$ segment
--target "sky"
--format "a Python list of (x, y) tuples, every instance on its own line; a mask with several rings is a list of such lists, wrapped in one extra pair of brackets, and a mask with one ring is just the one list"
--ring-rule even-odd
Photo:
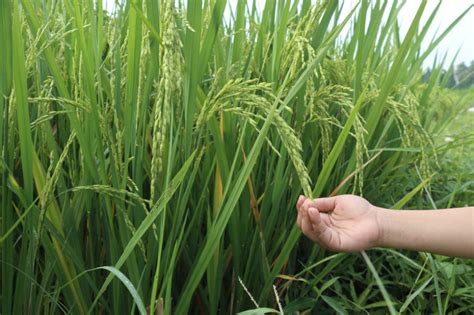
[[(424, 67), (431, 67), (437, 54), (439, 61), (447, 52), (445, 67), (449, 66), (458, 51), (455, 64), (463, 62), (469, 65), (474, 59), (474, 7), (473, 6), (464, 17), (451, 31), (424, 62)], [(470, 6), (474, 4), (474, 0), (444, 0), (442, 3), (422, 45), (422, 49), (426, 48), (434, 37), (438, 36), (458, 17)], [(402, 8), (398, 17), (400, 28), (402, 34), (406, 33), (422, 1), (420, 0), (408, 0)], [(437, 5), (440, 2), (436, 0), (428, 0), (421, 20), (422, 26)], [(350, 10), (358, 1), (354, 0), (346, 0), (344, 4), (343, 11), (349, 12)], [(390, 0), (388, 6), (394, 1)]]
[[(468, 13), (438, 46), (424, 62), (424, 67), (430, 67), (432, 64), (436, 55), (439, 56), (438, 60), (447, 53), (445, 66), (449, 66), (458, 51), (455, 64), (463, 62), (469, 65), (474, 58), (474, 6)], [(474, 5), (474, 0), (444, 0), (435, 19), (423, 45), (422, 48), (427, 47), (432, 38), (436, 35), (440, 35), (442, 31), (448, 27), (459, 15), (471, 5)], [(422, 0), (407, 0), (398, 17), (402, 34), (409, 28), (411, 22)], [(439, 1), (435, 0), (428, 0), (423, 16), (422, 23), (428, 18), (430, 12), (434, 10)], [(343, 12), (349, 12), (352, 7), (359, 1), (356, 0), (339, 0), (343, 4)], [(110, 11), (112, 11), (116, 0), (103, 0), (104, 6)], [(257, 1), (258, 7), (262, 10), (265, 4), (264, 0)], [(230, 6), (235, 7), (237, 0), (227, 0)], [(389, 0), (389, 7), (392, 0)]]
[[(474, 59), (474, 8), (473, 6), (464, 17), (453, 29), (424, 62), (424, 66), (428, 67), (432, 65), (436, 55), (439, 55), (438, 60), (443, 57), (446, 52), (447, 55), (445, 66), (449, 66), (459, 49), (455, 64), (463, 62), (469, 65)], [(474, 4), (474, 0), (445, 0), (442, 3), (429, 31), (428, 31), (425, 42), (422, 44), (422, 48), (427, 47), (435, 35), (439, 35), (460, 15), (470, 6)], [(400, 28), (402, 33), (407, 31), (422, 0), (408, 0), (402, 9), (398, 18), (400, 24)], [(439, 1), (433, 0), (428, 0), (423, 16), (422, 23), (427, 20), (429, 15), (435, 8)]]
[[(468, 13), (440, 44), (436, 52), (443, 57), (447, 51), (447, 61), (451, 61), (455, 56), (459, 48), (458, 55), (456, 59), (457, 63), (464, 62), (467, 64), (474, 60), (474, 7), (471, 7)], [(474, 4), (474, 0), (445, 0), (442, 3), (437, 16), (433, 22), (433, 26), (431, 30), (427, 35), (427, 39), (431, 39), (436, 33), (437, 28), (439, 28), (438, 35), (445, 29), (461, 14), (470, 6)], [(404, 7), (406, 14), (400, 18), (401, 24), (407, 28), (407, 24), (414, 16), (421, 0), (408, 0)], [(438, 1), (429, 0), (425, 12), (432, 12), (437, 5)], [(431, 54), (427, 61), (431, 65), (436, 54)], [(424, 46), (426, 47), (429, 43), (425, 41)]]

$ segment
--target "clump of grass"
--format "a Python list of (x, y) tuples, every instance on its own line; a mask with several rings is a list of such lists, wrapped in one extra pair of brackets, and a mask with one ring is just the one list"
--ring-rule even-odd
[[(332, 254), (299, 238), (293, 207), (299, 193), (316, 197), (330, 194), (337, 187), (338, 193), (359, 192), (381, 205), (394, 206), (413, 188), (430, 181), (437, 155), (446, 153), (430, 136), (445, 123), (431, 118), (444, 108), (442, 82), (434, 79), (426, 86), (418, 81), (426, 54), (419, 49), (437, 8), (423, 28), (420, 23), (426, 0), (421, 5), (406, 34), (400, 35), (396, 18), (401, 6), (395, 3), (363, 1), (345, 18), (337, 1), (267, 1), (260, 12), (255, 2), (240, 0), (232, 11), (225, 1), (118, 1), (113, 12), (102, 11), (100, 1), (0, 1), (0, 32), (6, 48), (0, 51), (0, 174), (1, 313), (116, 313), (148, 310), (152, 313), (232, 313), (264, 305), (290, 314), (315, 308), (319, 311), (386, 312), (386, 305), (408, 312), (462, 312), (473, 307), (474, 301), (468, 294), (473, 268), (469, 262), (385, 250), (368, 253), (363, 260), (356, 255)], [(427, 49), (428, 54), (447, 33), (442, 33)], [(340, 32), (348, 26), (350, 30), (344, 39)], [(253, 302), (247, 298), (248, 291), (256, 294)], [(421, 172), (409, 175), (416, 166)]]

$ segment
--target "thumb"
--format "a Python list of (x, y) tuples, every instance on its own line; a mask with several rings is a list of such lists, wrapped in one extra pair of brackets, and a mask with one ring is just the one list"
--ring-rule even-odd
[(315, 208), (316, 206), (318, 210), (324, 212), (332, 211), (335, 209), (336, 205), (336, 199), (339, 197), (337, 196), (333, 197), (319, 198), (314, 200), (315, 204)]

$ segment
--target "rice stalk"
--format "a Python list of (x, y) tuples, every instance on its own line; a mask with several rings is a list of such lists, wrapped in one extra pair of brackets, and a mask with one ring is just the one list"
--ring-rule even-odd
[(162, 41), (162, 46), (160, 46), (160, 58), (161, 72), (157, 87), (158, 92), (156, 101), (154, 106), (153, 145), (152, 149), (150, 201), (152, 202), (156, 201), (157, 195), (156, 189), (158, 176), (162, 171), (163, 165), (164, 151), (168, 129), (171, 117), (171, 106), (178, 105), (177, 101), (181, 92), (182, 80), (181, 82), (182, 56), (180, 50), (182, 46), (176, 28), (176, 20), (174, 5), (174, 1), (164, 1), (161, 10), (160, 28)]

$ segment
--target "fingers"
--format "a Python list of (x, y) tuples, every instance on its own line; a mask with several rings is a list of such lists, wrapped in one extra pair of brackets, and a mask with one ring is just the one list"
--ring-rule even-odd
[(306, 210), (302, 210), (304, 211), (301, 211), (301, 223), (300, 227), (302, 231), (306, 236), (310, 238), (314, 241), (316, 241), (316, 239), (314, 239), (314, 232), (313, 227), (309, 218), (308, 213)]
[(315, 201), (315, 200), (309, 198), (305, 198), (305, 199), (300, 208), (300, 209), (304, 208), (306, 211), (311, 207), (317, 208)]
[(296, 208), (299, 210), (303, 203), (306, 199), (306, 197), (302, 195), (300, 195), (297, 201)]
[[(316, 209), (318, 204), (321, 204), (327, 207), (324, 209), (328, 209), (328, 206), (324, 204), (325, 200), (326, 199), (330, 199), (332, 198), (311, 199), (306, 197), (302, 195), (300, 195), (297, 201), (296, 205), (297, 211), (298, 209), (297, 223), (300, 228), (302, 228), (304, 219), (308, 220), (309, 218), (308, 211), (311, 207)], [(318, 213), (323, 221), (326, 225), (329, 224), (329, 219), (327, 214), (323, 213), (319, 214), (319, 211)], [(322, 203), (319, 201), (322, 200)]]
[(340, 246), (340, 240), (336, 232), (331, 228), (331, 224), (329, 214), (324, 212), (334, 211), (335, 205), (335, 197), (315, 199), (310, 199), (300, 195), (296, 205), (298, 210), (297, 223), (302, 232), (310, 239), (331, 250), (337, 250)]
[(328, 228), (325, 222), (323, 222), (322, 215), (317, 209), (313, 208), (309, 208), (308, 211), (308, 217), (313, 227), (313, 229), (318, 235), (319, 236), (323, 235), (327, 230)]
[(298, 226), (305, 235), (314, 241), (316, 240), (312, 237), (313, 231), (312, 225), (310, 220), (308, 216), (307, 208), (305, 205), (305, 200), (307, 200), (304, 196), (300, 196), (297, 202), (298, 215), (297, 216), (297, 224)]
[(297, 224), (300, 228), (301, 230), (301, 226), (302, 216), (301, 212), (298, 212), (297, 219)]
[(317, 242), (322, 246), (328, 249), (337, 251), (339, 247), (338, 240), (337, 236), (333, 229), (330, 228), (328, 224), (329, 220), (328, 214), (324, 213), (320, 213), (316, 208), (311, 208), (307, 211), (310, 222), (312, 226), (312, 230), (314, 234), (315, 240)]
[(297, 201), (296, 206), (298, 212), (297, 219), (297, 224), (300, 228), (301, 230), (301, 225), (302, 217), (301, 212), (300, 210), (303, 203), (306, 199), (303, 195), (300, 195)]
[[(321, 218), (319, 212), (313, 207), (308, 207), (307, 204), (312, 204), (312, 200), (308, 199), (301, 205), (298, 212), (297, 223), (300, 228), (305, 235), (309, 238), (316, 242), (321, 243), (319, 239), (319, 233), (325, 233), (326, 229), (327, 229), (326, 225)], [(309, 216), (315, 216), (316, 214), (317, 218), (312, 218)], [(326, 216), (328, 214), (321, 214)]]

